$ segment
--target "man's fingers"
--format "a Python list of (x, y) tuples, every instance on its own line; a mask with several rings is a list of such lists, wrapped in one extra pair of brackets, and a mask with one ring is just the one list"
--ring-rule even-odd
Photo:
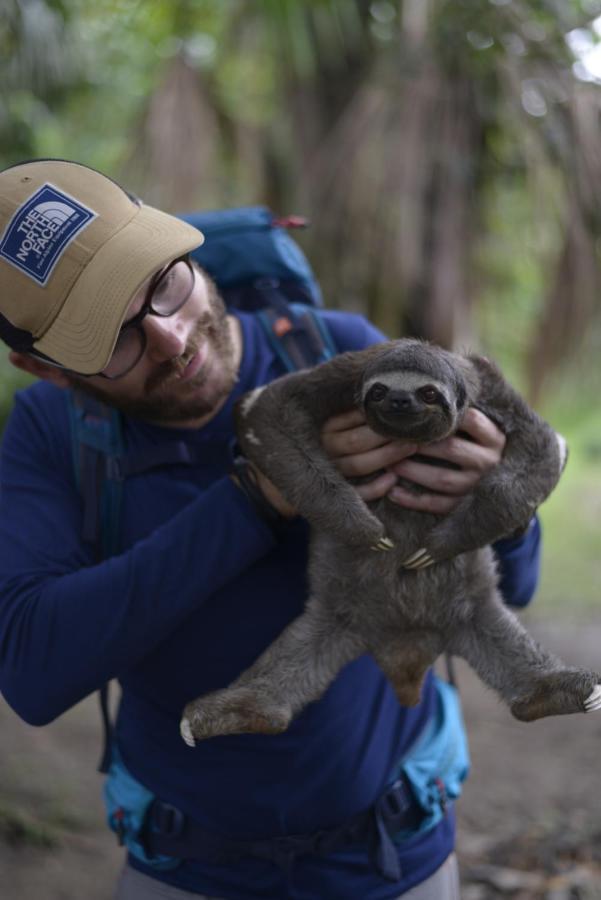
[(276, 487), (257, 467), (250, 464), (250, 469), (252, 470), (256, 484), (265, 498), (271, 505), (275, 509), (283, 516), (287, 518), (293, 517), (297, 514), (295, 509), (287, 501)]
[(388, 443), (389, 439), (376, 434), (365, 424), (342, 431), (322, 431), (321, 438), (322, 445), (326, 453), (332, 460), (337, 461), (343, 457), (369, 452)]
[(340, 472), (346, 477), (360, 477), (374, 473), (381, 469), (391, 467), (415, 453), (416, 446), (400, 442), (390, 442), (385, 444), (370, 451), (341, 457), (333, 460)]
[[(321, 432), (321, 442), (324, 450), (328, 456), (347, 477), (370, 474), (415, 452), (416, 445), (390, 439), (374, 432), (365, 422), (363, 415), (356, 410), (333, 417), (327, 421)], [(381, 450), (385, 451), (381, 454), (377, 451)]]
[(396, 477), (393, 473), (387, 472), (379, 476), (369, 483), (355, 486), (356, 491), (362, 499), (366, 502), (379, 499), (387, 495), (396, 482)]
[(469, 437), (461, 436), (461, 433), (455, 434), (441, 441), (422, 446), (419, 451), (421, 455), (437, 459), (444, 459), (466, 470), (471, 470), (482, 475), (500, 462), (506, 439), (504, 435), (491, 420), (477, 410), (471, 408), (466, 414), (461, 426), (461, 431), (465, 432)]
[[(499, 463), (501, 457), (499, 452), (490, 448), (482, 447), (468, 440), (464, 440), (454, 435), (439, 444), (432, 444), (420, 448), (420, 455), (434, 459), (442, 459), (452, 463), (460, 469), (466, 472), (470, 472), (479, 478)], [(443, 468), (433, 466), (429, 468)], [(405, 474), (403, 471), (398, 474)]]
[(460, 430), (466, 432), (476, 443), (489, 448), (502, 451), (506, 442), (506, 438), (503, 433), (491, 419), (479, 410), (471, 406), (466, 412), (461, 423)]
[(352, 409), (344, 413), (333, 416), (327, 420), (322, 429), (322, 433), (337, 432), (344, 431), (365, 424), (365, 416), (359, 409)]
[(398, 475), (425, 488), (429, 491), (456, 496), (460, 496), (469, 492), (475, 485), (479, 479), (479, 473), (472, 469), (465, 469), (457, 470), (439, 466), (434, 466), (411, 459), (407, 459), (393, 466), (392, 470)]

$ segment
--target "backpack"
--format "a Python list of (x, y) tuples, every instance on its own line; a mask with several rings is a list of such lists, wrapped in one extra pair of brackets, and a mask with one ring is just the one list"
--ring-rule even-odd
[(295, 371), (327, 360), (337, 352), (320, 318), (314, 315), (313, 308), (323, 306), (321, 291), (305, 255), (285, 229), (306, 227), (307, 221), (299, 217), (277, 218), (265, 207), (240, 208), (182, 215), (183, 219), (204, 233), (206, 241), (190, 255), (214, 281), (228, 308), (256, 312), (277, 355), (287, 371)]
[[(276, 219), (266, 207), (250, 207), (182, 215), (183, 219), (203, 232), (206, 241), (190, 255), (213, 279), (228, 308), (255, 312), (272, 347), (286, 372), (312, 366), (331, 358), (338, 352), (327, 328), (314, 311), (323, 304), (320, 290), (306, 257), (285, 229), (307, 224), (299, 218)], [(124, 479), (133, 474), (167, 464), (195, 463), (194, 452), (182, 441), (161, 448), (160, 457), (128, 454), (123, 439), (121, 417), (117, 411), (80, 391), (67, 391), (74, 471), (83, 506), (83, 540), (93, 547), (97, 562), (118, 552), (121, 499)], [(111, 761), (112, 727), (109, 710), (108, 684), (101, 688), (99, 697), (104, 730), (104, 748), (98, 770), (107, 773)]]

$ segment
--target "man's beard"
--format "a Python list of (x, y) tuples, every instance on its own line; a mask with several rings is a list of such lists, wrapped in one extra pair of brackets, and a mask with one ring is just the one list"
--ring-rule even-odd
[[(218, 410), (233, 388), (237, 379), (235, 352), (225, 306), (213, 282), (203, 272), (209, 295), (209, 309), (197, 322), (184, 352), (181, 356), (158, 365), (147, 378), (139, 396), (133, 397), (116, 392), (106, 393), (96, 385), (90, 385), (87, 379), (75, 375), (72, 379), (74, 385), (129, 416), (151, 422), (175, 425), (188, 423), (205, 417)], [(198, 373), (187, 381), (179, 380), (185, 368), (205, 340), (208, 344), (207, 359)]]

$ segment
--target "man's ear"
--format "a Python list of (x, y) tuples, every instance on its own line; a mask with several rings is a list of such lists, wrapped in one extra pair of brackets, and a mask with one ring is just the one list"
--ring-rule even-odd
[(8, 357), (11, 364), (17, 368), (35, 377), (48, 381), (61, 388), (70, 388), (70, 381), (66, 372), (56, 367), (45, 364), (42, 360), (24, 353), (11, 350)]

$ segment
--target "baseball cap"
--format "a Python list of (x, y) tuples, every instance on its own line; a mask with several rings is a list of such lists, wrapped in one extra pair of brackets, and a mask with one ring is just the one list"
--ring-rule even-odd
[(201, 245), (204, 239), (202, 233), (186, 222), (141, 203), (111, 179), (84, 165), (64, 160), (42, 159), (22, 163), (0, 172), (0, 339), (20, 352), (35, 351), (80, 374), (97, 374), (107, 365), (130, 302), (145, 281), (167, 263)]

